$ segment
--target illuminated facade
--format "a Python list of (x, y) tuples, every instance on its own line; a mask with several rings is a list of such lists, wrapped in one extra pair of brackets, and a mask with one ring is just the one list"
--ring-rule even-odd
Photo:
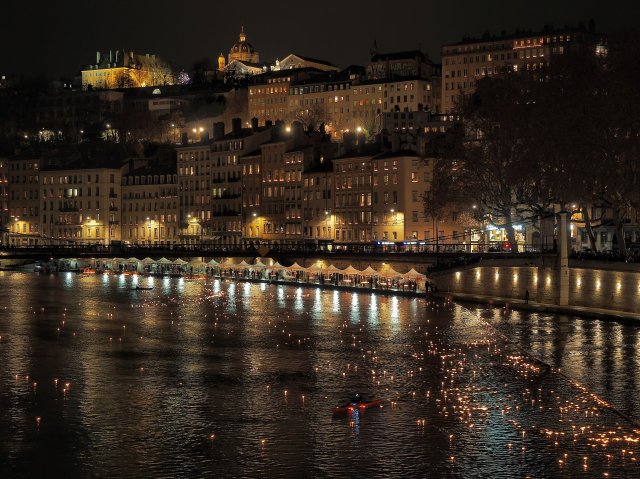
[(352, 115), (350, 98), (351, 92), (351, 81), (348, 76), (337, 74), (327, 74), (314, 78), (293, 82), (290, 87), (288, 99), (288, 108), (286, 120), (290, 122), (298, 120), (307, 125), (311, 124), (317, 129), (320, 123), (324, 124), (327, 133), (335, 139), (340, 138), (343, 131), (356, 128)]
[(244, 242), (297, 243), (305, 241), (330, 240), (332, 219), (328, 218), (332, 211), (331, 186), (331, 164), (328, 158), (332, 151), (325, 137), (317, 132), (307, 134), (303, 132), (300, 123), (291, 128), (285, 129), (274, 127), (274, 140), (261, 144), (258, 151), (253, 152), (241, 158), (243, 177), (243, 196)]
[(253, 129), (241, 128), (240, 119), (234, 119), (231, 132), (224, 134), (224, 124), (215, 124), (213, 139), (178, 148), (178, 171), (181, 236), (182, 242), (190, 243), (211, 242), (230, 244), (240, 244), (243, 228), (242, 191), (242, 169), (239, 157), (257, 149), (259, 145), (271, 140), (271, 129)]
[(8, 189), (9, 243), (16, 246), (36, 245), (44, 243), (40, 233), (40, 221), (39, 214), (40, 208), (39, 199), (40, 195), (39, 188), (41, 160), (28, 156), (11, 157), (7, 161)]
[(120, 217), (121, 203), (120, 189), (121, 179), (121, 167), (116, 164), (105, 167), (95, 167), (91, 165), (72, 165), (63, 168), (51, 167), (43, 168), (40, 181), (41, 195), (41, 221), (42, 235), (54, 242), (76, 242), (106, 245), (121, 239)]
[(174, 77), (170, 66), (158, 56), (148, 54), (142, 55), (132, 52), (110, 51), (108, 53), (96, 52), (96, 62), (90, 65), (82, 71), (82, 89), (106, 89), (129, 88), (174, 85)]
[(235, 60), (242, 62), (252, 63), (255, 64), (259, 63), (259, 53), (255, 51), (253, 45), (247, 41), (247, 37), (242, 26), (239, 36), (239, 41), (232, 46), (229, 53), (228, 59), (229, 64)]
[(442, 84), (441, 99), (442, 111), (446, 113), (453, 111), (463, 96), (474, 92), (478, 80), (512, 71), (533, 71), (547, 66), (554, 56), (562, 54), (569, 49), (582, 45), (592, 45), (596, 54), (603, 54), (606, 48), (601, 37), (590, 31), (579, 30), (575, 31), (551, 31), (521, 35), (508, 35), (480, 40), (469, 39), (459, 43), (442, 46)]
[(122, 212), (121, 216), (122, 226), (122, 240), (128, 243), (153, 245), (174, 244), (180, 242), (180, 235), (178, 181), (175, 168), (164, 168), (144, 166), (122, 176), (121, 188), (122, 198)]
[(392, 150), (381, 152), (375, 147), (366, 145), (334, 160), (335, 207), (335, 242), (340, 243), (362, 242), (369, 243), (374, 241), (391, 242), (424, 242), (433, 244), (437, 241), (442, 244), (461, 243), (465, 240), (462, 231), (458, 232), (452, 218), (438, 219), (425, 212), (424, 199), (431, 191), (433, 160), (426, 158), (414, 150), (402, 149), (398, 137), (392, 141)]
[(10, 225), (9, 202), (9, 177), (8, 179), (9, 164), (8, 159), (0, 156), (0, 244), (4, 244), (8, 243), (8, 230)]

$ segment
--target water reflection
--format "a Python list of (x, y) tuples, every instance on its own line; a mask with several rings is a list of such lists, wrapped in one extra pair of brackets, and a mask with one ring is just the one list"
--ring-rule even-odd
[(508, 336), (514, 342), (552, 366), (560, 369), (570, 377), (602, 396), (624, 414), (629, 415), (640, 421), (640, 403), (638, 399), (640, 379), (640, 358), (638, 346), (640, 342), (640, 330), (636, 325), (605, 321), (575, 318), (564, 315), (551, 315), (542, 313), (506, 312), (501, 308), (486, 308), (471, 307), (484, 317), (490, 319), (491, 323)]
[[(598, 477), (636, 477), (634, 428), (591, 394), (591, 384), (599, 384), (619, 402), (637, 408), (638, 333), (628, 326), (539, 315), (514, 314), (500, 309), (476, 311), (516, 343), (509, 344), (474, 313), (460, 305), (430, 303), (415, 299), (292, 288), (273, 285), (212, 281), (156, 280), (154, 290), (130, 292), (139, 279), (127, 276), (75, 276), (72, 288), (66, 277), (0, 273), (0, 303), (6, 308), (0, 320), (0, 477), (95, 477), (114, 474), (120, 477), (201, 477), (221, 474), (230, 477), (514, 477), (573, 477), (584, 473), (583, 456), (588, 458), (588, 473)], [(383, 407), (341, 416), (333, 414), (333, 407), (356, 392), (383, 399)], [(583, 389), (522, 352), (528, 349), (579, 382)], [(625, 433), (630, 441), (616, 442)], [(143, 277), (139, 284), (154, 285)]]

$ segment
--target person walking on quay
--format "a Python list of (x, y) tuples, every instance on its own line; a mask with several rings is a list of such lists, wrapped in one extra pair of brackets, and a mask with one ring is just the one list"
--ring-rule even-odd
[(529, 302), (529, 293), (528, 289), (526, 289), (524, 297), (525, 303), (526, 304), (530, 303)]

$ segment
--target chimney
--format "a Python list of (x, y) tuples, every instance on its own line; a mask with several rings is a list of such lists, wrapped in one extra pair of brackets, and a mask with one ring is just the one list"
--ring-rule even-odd
[(214, 141), (218, 141), (223, 139), (225, 134), (225, 126), (224, 122), (215, 122), (213, 126), (213, 139)]
[(120, 50), (116, 50), (115, 55), (115, 61), (116, 65), (118, 63), (119, 51)]
[(400, 134), (397, 132), (395, 130), (392, 134), (391, 141), (391, 145), (392, 145), (391, 149), (393, 153), (400, 151)]
[(109, 50), (109, 63), (112, 63), (112, 50)]
[(100, 51), (97, 51), (96, 54), (96, 64), (99, 64), (100, 62), (100, 58), (101, 56)]
[(254, 118), (251, 119), (251, 126), (253, 131), (257, 131), (259, 124), (259, 123), (258, 119), (254, 117)]
[(183, 132), (181, 136), (181, 141), (182, 145), (187, 145), (188, 143), (188, 136), (187, 132)]
[(232, 134), (235, 136), (240, 136), (242, 127), (241, 119), (239, 118), (233, 118), (232, 121)]
[(209, 133), (210, 132), (206, 131), (202, 133), (201, 137), (201, 141), (206, 143), (207, 142), (209, 141)]
[(265, 126), (269, 128), (270, 128), (274, 125), (273, 124), (272, 120), (266, 120), (265, 122)]

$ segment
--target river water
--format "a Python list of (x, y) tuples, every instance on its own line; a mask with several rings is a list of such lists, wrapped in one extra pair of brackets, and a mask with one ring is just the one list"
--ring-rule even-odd
[[(451, 304), (429, 304), (426, 300), (216, 280), (157, 279), (129, 276), (59, 274), (43, 275), (0, 272), (0, 477), (342, 477), (534, 477), (639, 477), (640, 380), (639, 376), (640, 329), (616, 323), (529, 314)], [(357, 392), (368, 398), (383, 398), (383, 407), (336, 414), (332, 408)], [(149, 291), (135, 290), (135, 286), (154, 287)]]

